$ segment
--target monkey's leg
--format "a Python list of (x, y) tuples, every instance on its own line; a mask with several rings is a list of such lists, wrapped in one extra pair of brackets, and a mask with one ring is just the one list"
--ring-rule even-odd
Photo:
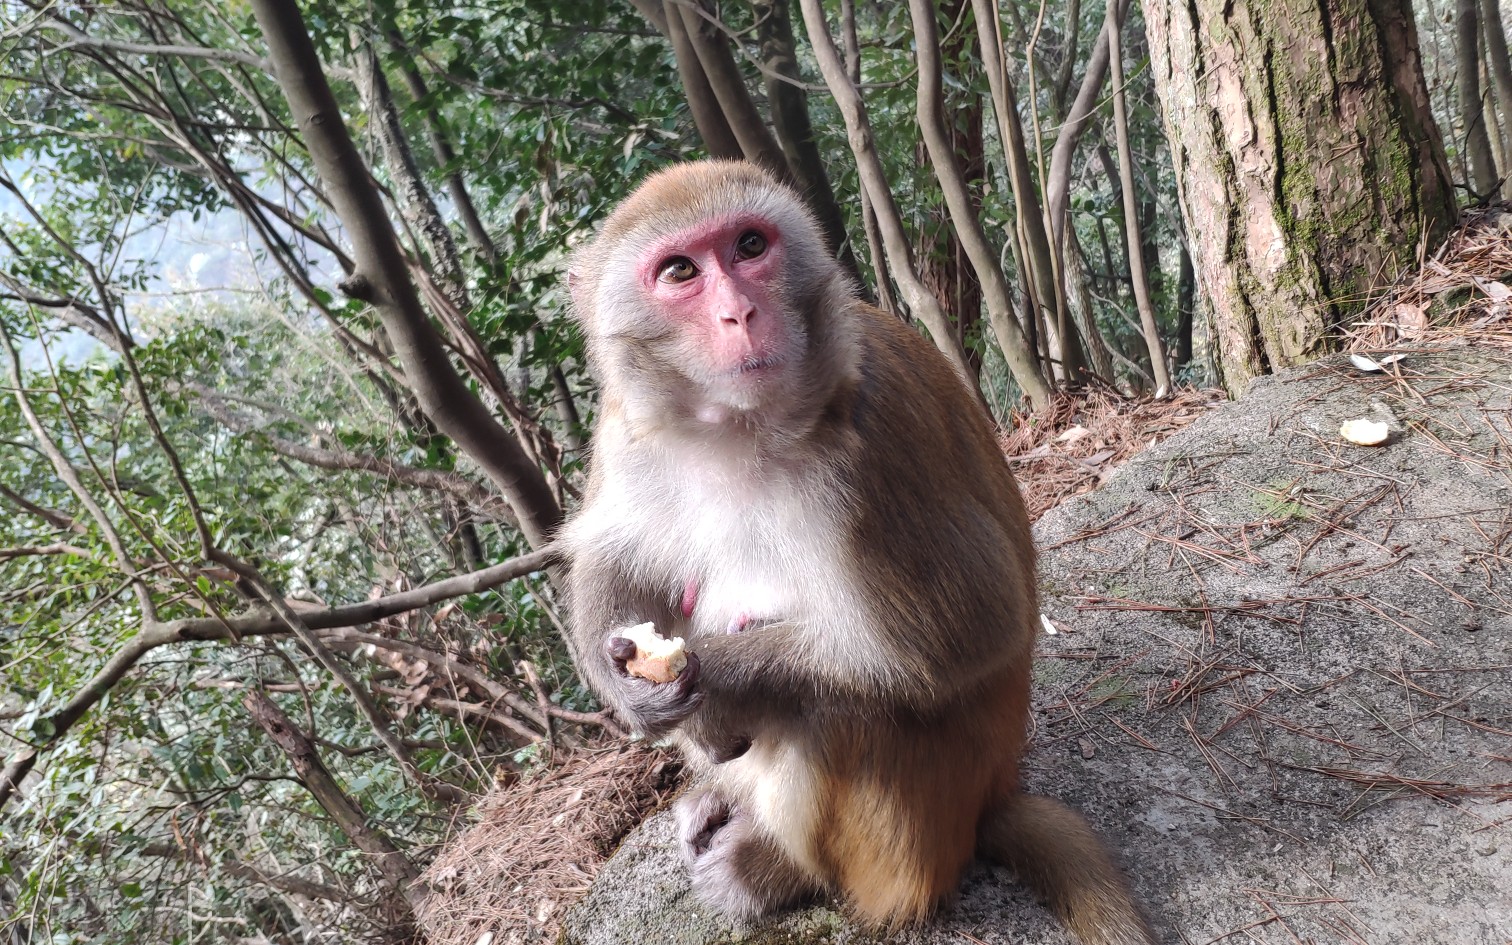
[(799, 868), (761, 828), (753, 816), (715, 789), (706, 787), (688, 794), (677, 803), (677, 816), (683, 855), (689, 866), (694, 891), (700, 898), (727, 915), (740, 919), (754, 919), (796, 904), (821, 892), (821, 885)]
[(1024, 883), (1045, 899), (1062, 920), (1086, 945), (1152, 945), (1156, 940), (1123, 877), (1088, 823), (1075, 811), (1053, 798), (1015, 793), (983, 819), (979, 840), (980, 851), (984, 857), (1013, 869)]

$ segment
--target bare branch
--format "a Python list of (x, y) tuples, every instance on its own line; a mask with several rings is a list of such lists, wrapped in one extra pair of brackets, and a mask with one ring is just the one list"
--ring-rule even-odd
[(541, 470), (531, 463), (519, 443), (495, 419), (459, 378), (423, 309), (382, 200), (349, 135), (295, 0), (253, 0), (253, 11), (269, 45), (277, 77), (353, 246), (358, 270), (341, 286), (351, 296), (369, 302), (385, 326), (414, 393), (429, 417), (492, 477), (519, 516), (522, 532), (535, 547), (545, 544), (563, 516)]
[(277, 453), (318, 468), (341, 471), (364, 471), (407, 485), (451, 494), (484, 512), (514, 521), (513, 511), (491, 490), (456, 473), (415, 467), (371, 455), (340, 449), (313, 447), (274, 435), (249, 418), (229, 408), (221, 394), (201, 384), (187, 381), (183, 386), (198, 395), (207, 412), (219, 423), (236, 433), (256, 437)]
[(85, 33), (59, 17), (50, 15), (43, 25), (61, 32), (69, 37), (69, 42), (54, 48), (60, 52), (72, 46), (84, 46), (132, 54), (218, 60), (241, 63), (265, 72), (271, 70), (271, 64), (265, 59), (251, 54), (233, 50), (192, 46), (143, 44), (92, 36)]
[[(37, 761), (38, 751), (57, 743), (81, 717), (100, 701), (146, 654), (159, 647), (186, 641), (240, 641), (243, 637), (287, 633), (289, 628), (279, 615), (261, 608), (243, 615), (223, 619), (212, 617), (188, 618), (165, 623), (147, 622), (136, 636), (125, 643), (67, 703), (45, 716), (51, 735), (38, 746), (24, 748), (14, 753), (0, 772), (0, 810), (8, 802)], [(446, 579), (404, 592), (358, 603), (302, 612), (299, 617), (307, 627), (319, 631), (368, 623), (488, 589), (545, 568), (556, 559), (555, 551), (550, 546), (487, 568)]]
[(323, 638), (334, 644), (346, 644), (353, 647), (368, 646), (382, 649), (425, 662), (436, 669), (455, 686), (458, 681), (477, 690), (495, 702), (501, 702), (545, 729), (547, 725), (548, 714), (490, 678), (480, 670), (453, 659), (440, 652), (408, 642), (346, 628), (326, 632)]
[[(150, 620), (156, 616), (151, 596), (143, 582), (135, 576), (137, 572), (115, 525), (95, 498), (84, 485), (78, 474), (63, 453), (57, 443), (42, 424), (25, 392), (19, 353), (4, 322), (0, 319), (0, 343), (8, 356), (10, 373), (14, 383), (13, 392), (22, 414), (32, 431), (38, 446), (50, 461), (59, 477), (80, 501), (100, 529), (116, 560), (117, 565), (124, 574), (130, 575), (145, 618)], [(0, 775), (0, 806), (3, 806), (5, 785), (4, 778)]]
[(79, 534), (87, 534), (88, 528), (62, 512), (44, 507), (30, 501), (15, 491), (0, 483), (0, 496), (8, 500), (23, 510), (44, 520), (57, 529), (70, 531)]
[(324, 643), (282, 596), (274, 590), (259, 571), (229, 553), (211, 548), (213, 559), (231, 569), (251, 584), (283, 622), (348, 693), (379, 740), (386, 746), (404, 774), (429, 797), (456, 805), (467, 799), (465, 792), (420, 771), (408, 749), (391, 727), (389, 720), (368, 691)]
[(952, 328), (947, 314), (919, 278), (913, 261), (911, 247), (876, 148), (865, 106), (859, 91), (847, 73), (829, 31), (821, 0), (801, 0), (802, 12), (813, 49), (821, 71), (845, 120), (850, 147), (855, 157), (860, 177), (877, 215), (885, 252), (904, 299), (912, 313), (927, 327), (935, 344), (946, 356), (963, 382), (980, 399), (981, 395), (964, 349)]
[(87, 558), (93, 558), (92, 553), (85, 549), (72, 545), (60, 543), (42, 546), (26, 546), (6, 548), (0, 548), (0, 561), (23, 557), (68, 555)]
[(314, 744), (265, 694), (250, 690), (242, 700), (252, 717), (290, 759), (304, 786), (356, 846), (370, 857), (391, 891), (413, 911), (417, 911), (428, 896), (429, 891), (415, 866), (384, 832), (371, 825), (369, 818), (357, 802), (346, 793), (322, 762)]
[[(361, 903), (361, 897), (354, 892), (305, 879), (286, 873), (269, 873), (243, 860), (229, 858), (217, 861), (213, 865), (231, 875), (287, 893), (313, 899), (352, 904)], [(148, 845), (139, 852), (145, 856), (188, 861), (203, 867), (209, 867), (213, 864), (201, 851), (162, 843)]]

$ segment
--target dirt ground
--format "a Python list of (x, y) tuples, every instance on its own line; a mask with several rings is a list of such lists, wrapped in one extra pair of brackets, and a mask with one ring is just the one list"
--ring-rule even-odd
[[(1512, 410), (1512, 352), (1491, 346), (1410, 354), (1387, 372), (1363, 373), (1341, 355), (1257, 385), (1124, 465), (1099, 489), (1051, 511), (1037, 525), (1045, 612), (1059, 632), (1040, 638), (1033, 747), (1025, 761), (1029, 788), (1065, 798), (1088, 814), (1120, 856), (1168, 942), (1321, 942), (1503, 945), (1512, 939)], [(689, 895), (663, 814), (633, 833), (566, 921), (563, 941), (583, 945), (726, 942), (1069, 943), (1052, 918), (1000, 869), (982, 867), (969, 878), (960, 901), (924, 928), (882, 937), (853, 929), (831, 908), (816, 908), (756, 928), (736, 928), (710, 916)], [(1387, 445), (1361, 448), (1341, 441), (1339, 424), (1359, 416), (1381, 420), (1392, 430)]]

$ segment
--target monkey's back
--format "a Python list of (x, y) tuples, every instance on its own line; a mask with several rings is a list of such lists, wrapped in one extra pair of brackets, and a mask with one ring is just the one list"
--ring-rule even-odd
[(860, 383), (852, 416), (859, 450), (850, 466), (850, 484), (861, 499), (852, 529), (852, 551), (885, 603), (875, 629), (887, 645), (910, 660), (908, 671), (930, 680), (928, 699), (896, 703), (883, 717), (837, 717), (825, 732), (823, 805), (832, 828), (820, 854), (846, 897), (863, 918), (890, 925), (922, 916), (953, 891), (973, 853), (982, 815), (1017, 789), (1018, 760), (1026, 727), (1032, 645), (1037, 617), (1032, 540), (1024, 505), (985, 413), (934, 348), (909, 326), (874, 308), (859, 306), (853, 314), (863, 340)]

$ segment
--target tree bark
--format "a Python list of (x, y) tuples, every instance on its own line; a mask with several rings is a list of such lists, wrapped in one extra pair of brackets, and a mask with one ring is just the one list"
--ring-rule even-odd
[(1090, 279), (1083, 251), (1074, 232), (1068, 231), (1063, 254), (1065, 280), (1068, 288), (1067, 303), (1085, 346), (1089, 369), (1094, 376), (1111, 385), (1116, 377), (1108, 345), (1096, 321), (1097, 308), (1093, 301), (1090, 289)]
[(268, 44), (277, 77), (335, 209), (353, 245), (357, 269), (341, 286), (346, 293), (372, 305), (392, 342), (411, 387), (427, 415), (489, 475), (519, 515), (522, 533), (533, 546), (543, 546), (562, 519), (562, 512), (540, 469), (531, 462), (520, 445), (495, 419), (458, 376), (422, 306), (383, 203), (349, 135), (295, 0), (253, 0), (252, 9)]
[(422, 234), (444, 291), (458, 309), (466, 311), (470, 306), (462, 260), (446, 221), (442, 216), (418, 167), (381, 62), (374, 47), (354, 35), (353, 46), (359, 92), (369, 116), (400, 212), (414, 229)]
[[(439, 168), (443, 168), (449, 196), (471, 244), (491, 263), (497, 260), (497, 250), (484, 224), (457, 165), (455, 151), (434, 110), (422, 109), (422, 116), (433, 158)], [(389, 38), (391, 48), (399, 59), (399, 68), (410, 96), (418, 103), (428, 96), (428, 89), (424, 79), (398, 36), (392, 34)]]
[(1418, 245), (1442, 235), (1455, 217), (1451, 180), (1424, 80), (1409, 0), (1270, 0), (1153, 0), (1145, 12), (1152, 62), (1199, 284), (1211, 307), (1223, 384), (1236, 394), (1262, 373), (1311, 360), (1335, 347), (1337, 330), (1367, 295), (1376, 278), (1389, 279), (1414, 264)]
[[(982, 287), (944, 207), (935, 206), (928, 211), (919, 228), (919, 276), (954, 318), (956, 331), (975, 373), (980, 377), (982, 358), (966, 342), (978, 331), (983, 307)], [(956, 30), (942, 40), (940, 52), (946, 69), (954, 73), (957, 81), (942, 90), (944, 98), (943, 120), (955, 166), (970, 187), (969, 199), (973, 214), (979, 218), (983, 208), (980, 183), (986, 176), (983, 129), (984, 103), (976, 89), (980, 76), (967, 30)], [(938, 11), (945, 22), (958, 22), (970, 0), (945, 0)], [(921, 166), (930, 166), (928, 147), (921, 141), (915, 144), (915, 154)]]
[(1177, 295), (1178, 323), (1177, 342), (1174, 362), (1179, 367), (1189, 363), (1193, 355), (1193, 334), (1195, 307), (1195, 274), (1191, 255), (1184, 240), (1179, 245), (1179, 269)]

